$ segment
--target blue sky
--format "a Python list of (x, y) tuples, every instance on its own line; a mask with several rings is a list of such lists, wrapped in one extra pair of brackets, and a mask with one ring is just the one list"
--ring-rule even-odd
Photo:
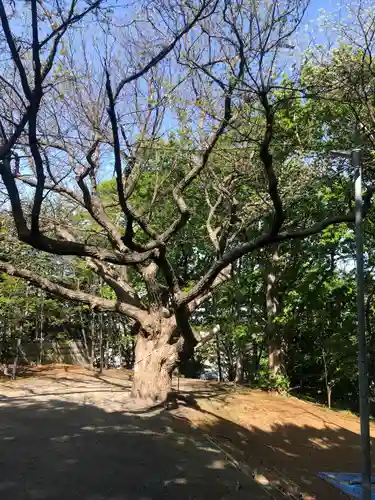
[(338, 3), (337, 1), (327, 0), (311, 0), (311, 3), (308, 10), (308, 18), (311, 19), (317, 18), (319, 14), (319, 9), (324, 9), (328, 12), (338, 8)]

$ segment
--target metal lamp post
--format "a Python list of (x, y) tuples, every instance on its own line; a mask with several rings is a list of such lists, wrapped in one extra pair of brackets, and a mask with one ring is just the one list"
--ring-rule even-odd
[(362, 183), (361, 149), (357, 148), (349, 152), (333, 152), (333, 156), (350, 157), (355, 171), (355, 224), (356, 246), (356, 269), (357, 291), (357, 311), (358, 333), (358, 363), (359, 377), (358, 381), (359, 391), (360, 427), (361, 463), (362, 482), (361, 500), (371, 500), (371, 460), (370, 437), (369, 415), (368, 378), (368, 368), (367, 347), (365, 329), (365, 311), (364, 288), (364, 267), (363, 244)]
[(362, 500), (371, 500), (371, 460), (370, 437), (369, 415), (368, 374), (368, 364), (367, 349), (365, 329), (365, 311), (364, 288), (364, 268), (363, 245), (362, 186), (362, 178), (361, 153), (358, 148), (352, 151), (352, 161), (356, 176), (355, 183), (355, 221), (356, 243), (357, 287), (358, 340), (358, 353), (359, 387), (360, 425), (361, 447), (362, 471)]

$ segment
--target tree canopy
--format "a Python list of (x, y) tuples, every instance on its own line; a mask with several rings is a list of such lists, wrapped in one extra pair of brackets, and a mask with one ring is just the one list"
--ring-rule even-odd
[[(302, 367), (314, 366), (330, 392), (344, 370), (350, 381), (342, 356), (353, 357), (353, 297), (352, 254), (353, 193), (351, 161), (332, 157), (332, 150), (352, 148), (356, 129), (361, 138), (365, 168), (364, 216), (368, 216), (368, 266), (371, 262), (373, 171), (374, 85), (373, 42), (375, 27), (370, 3), (350, 8), (350, 21), (323, 25), (336, 40), (302, 47), (309, 0), (253, 1), (210, 0), (184, 1), (145, 1), (136, 6), (117, 2), (78, 0), (17, 3), (0, 1), (2, 76), (0, 80), (0, 171), (3, 196), (0, 271), (26, 281), (51, 296), (76, 302), (95, 312), (123, 317), (136, 340), (133, 395), (163, 401), (170, 390), (170, 375), (179, 362), (182, 367), (213, 334), (212, 326), (222, 317), (219, 344), (228, 361), (227, 377), (243, 379), (246, 359), (253, 363), (252, 378), (260, 366), (267, 346), (269, 373), (274, 380), (293, 372), (292, 385)], [(89, 286), (86, 277), (96, 275), (99, 286)], [(313, 360), (304, 357), (313, 343)]]

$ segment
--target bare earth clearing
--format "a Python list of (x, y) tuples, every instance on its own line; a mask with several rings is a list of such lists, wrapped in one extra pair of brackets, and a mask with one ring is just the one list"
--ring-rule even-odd
[(16, 500), (39, 499), (61, 500), (65, 499), (100, 500), (208, 499), (259, 500), (270, 498), (341, 499), (346, 497), (316, 477), (317, 471), (334, 471), (359, 472), (359, 424), (357, 418), (349, 414), (335, 412), (294, 398), (248, 390), (234, 391), (232, 386), (215, 383), (180, 379), (179, 408), (168, 411), (157, 409), (146, 412), (134, 406), (128, 395), (130, 386), (129, 373), (119, 370), (108, 370), (101, 376), (80, 368), (56, 366), (32, 370), (27, 376), (14, 381), (0, 380), (0, 497)]

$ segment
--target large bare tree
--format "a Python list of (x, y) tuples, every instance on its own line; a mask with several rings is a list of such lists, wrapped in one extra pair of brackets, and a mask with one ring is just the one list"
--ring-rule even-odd
[[(289, 212), (288, 197), (279, 186), (280, 158), (276, 162), (271, 149), (277, 130), (278, 109), (287, 98), (294, 98), (299, 89), (292, 83), (282, 87), (282, 72), (292, 65), (293, 42), (307, 7), (307, 0), (262, 1), (198, 0), (192, 2), (152, 0), (142, 2), (138, 8), (121, 2), (74, 0), (68, 2), (35, 0), (24, 2), (20, 10), (11, 2), (0, 1), (2, 64), (0, 108), (0, 173), (10, 205), (16, 238), (43, 252), (82, 259), (113, 290), (114, 298), (98, 297), (18, 266), (16, 257), (13, 262), (0, 261), (0, 270), (29, 281), (38, 287), (65, 298), (85, 303), (98, 310), (119, 312), (130, 319), (137, 336), (133, 388), (134, 397), (163, 401), (170, 391), (172, 371), (181, 358), (191, 356), (200, 337), (191, 326), (190, 319), (205, 300), (234, 273), (234, 262), (250, 252), (281, 241), (313, 235), (331, 224), (354, 220), (351, 212), (329, 216), (308, 226), (302, 218), (297, 225)], [(196, 211), (204, 218), (211, 254), (199, 276), (192, 272), (193, 282), (182, 277), (170, 254), (176, 239), (188, 227)], [(187, 139), (168, 151), (170, 132), (183, 125)], [(103, 181), (114, 180), (115, 192), (109, 197), (103, 193)], [(169, 157), (169, 169), (158, 169), (158, 151)], [(189, 206), (192, 190), (202, 189), (200, 202)], [(160, 206), (173, 207), (173, 213), (160, 222)], [(152, 182), (151, 196), (142, 195), (142, 185)], [(371, 185), (365, 198), (366, 208), (373, 192)], [(300, 157), (301, 169), (311, 164)], [(3, 238), (12, 239), (12, 233), (3, 233)], [(244, 199), (244, 182), (248, 189)]]

